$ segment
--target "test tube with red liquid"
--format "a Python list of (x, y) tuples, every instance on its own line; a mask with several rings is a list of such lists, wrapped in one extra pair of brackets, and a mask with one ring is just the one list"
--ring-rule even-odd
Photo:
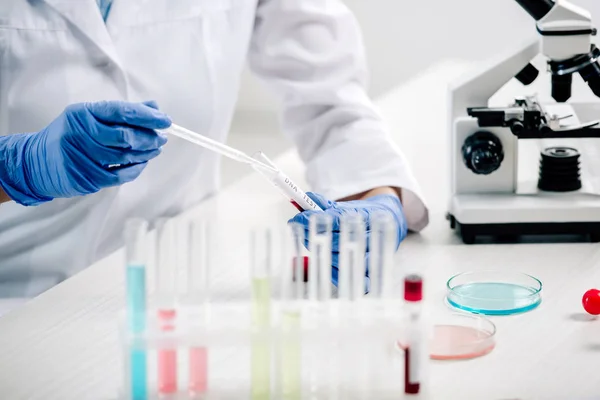
[(424, 354), (424, 343), (427, 339), (425, 333), (422, 328), (421, 313), (423, 290), (422, 278), (418, 275), (407, 275), (404, 280), (404, 299), (407, 305), (409, 315), (408, 328), (408, 345), (404, 348), (405, 358), (405, 374), (404, 378), (406, 394), (418, 394), (420, 390), (422, 365), (421, 364)]
[[(176, 315), (175, 303), (176, 291), (176, 234), (174, 221), (166, 219), (158, 219), (156, 226), (156, 290), (157, 314), (159, 329), (167, 335), (175, 329)], [(158, 347), (158, 358), (157, 362), (158, 376), (158, 389), (159, 395), (172, 395), (178, 392), (177, 371), (177, 348), (167, 347)]]

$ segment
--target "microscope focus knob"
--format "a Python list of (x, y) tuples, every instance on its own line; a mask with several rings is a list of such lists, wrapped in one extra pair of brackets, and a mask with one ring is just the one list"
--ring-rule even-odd
[(462, 154), (465, 165), (476, 174), (486, 175), (491, 173), (498, 169), (503, 161), (504, 155), (503, 148), (501, 142), (496, 135), (489, 132), (479, 131), (466, 138), (462, 147)]

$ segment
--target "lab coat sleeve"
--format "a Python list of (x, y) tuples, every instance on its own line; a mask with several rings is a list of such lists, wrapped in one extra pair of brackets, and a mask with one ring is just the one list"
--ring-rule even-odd
[(282, 127), (296, 145), (300, 156), (307, 166), (307, 180), (312, 190), (332, 199), (338, 199), (383, 186), (400, 187), (409, 229), (415, 231), (423, 229), (428, 224), (428, 211), (422, 199), (421, 191), (402, 153), (391, 139), (389, 132), (366, 92), (367, 72), (365, 52), (359, 27), (351, 11), (339, 0), (259, 0), (254, 31), (249, 52), (249, 67), (272, 88), (283, 104)]

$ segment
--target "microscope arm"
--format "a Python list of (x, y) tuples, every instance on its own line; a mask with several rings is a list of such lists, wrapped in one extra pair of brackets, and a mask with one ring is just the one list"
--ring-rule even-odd
[(565, 0), (524, 0), (515, 0), (536, 22), (537, 30), (541, 37), (541, 52), (553, 62), (557, 62), (567, 60), (577, 56), (589, 53), (592, 42), (592, 37), (597, 33), (592, 24), (591, 15), (588, 11)]

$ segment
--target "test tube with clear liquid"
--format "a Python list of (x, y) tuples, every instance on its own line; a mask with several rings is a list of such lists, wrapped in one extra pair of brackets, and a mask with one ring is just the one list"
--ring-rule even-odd
[(305, 370), (308, 374), (308, 384), (304, 394), (308, 396), (315, 396), (319, 398), (325, 395), (329, 399), (337, 399), (337, 377), (335, 373), (336, 358), (331, 356), (323, 360), (322, 354), (336, 354), (337, 343), (330, 340), (332, 327), (338, 320), (331, 300), (332, 294), (332, 235), (333, 217), (325, 213), (314, 213), (309, 218), (309, 247), (310, 255), (308, 276), (309, 280), (308, 298), (316, 306), (310, 314), (311, 318), (309, 323), (313, 329), (317, 327), (321, 334), (307, 346), (304, 346), (308, 366)]
[(392, 298), (393, 294), (392, 288), (393, 286), (393, 259), (396, 249), (396, 245), (398, 240), (395, 222), (390, 214), (386, 212), (377, 212), (373, 214), (370, 223), (369, 260), (370, 296), (377, 298), (382, 298), (387, 299)]
[[(360, 317), (361, 310), (359, 306), (365, 296), (365, 281), (366, 229), (364, 219), (359, 215), (346, 215), (341, 217), (339, 239), (339, 305), (344, 315), (342, 322), (342, 329), (362, 329), (362, 321)], [(344, 399), (354, 396), (363, 396), (366, 384), (365, 374), (360, 369), (364, 344), (351, 335), (340, 339), (340, 345), (342, 349), (337, 371), (340, 377), (340, 397)], [(355, 365), (357, 368), (344, 368), (348, 365)], [(346, 349), (354, 349), (350, 352)]]
[(366, 271), (365, 266), (366, 244), (366, 229), (364, 219), (359, 215), (347, 215), (342, 217), (340, 222), (339, 245), (339, 271), (338, 275), (339, 295), (341, 300), (347, 300), (358, 301), (362, 299), (365, 293), (365, 281)]
[[(393, 260), (396, 248), (397, 238), (396, 224), (392, 216), (386, 212), (377, 212), (372, 215), (370, 222), (369, 253), (370, 254), (368, 268), (370, 283), (369, 297), (374, 301), (380, 301), (384, 310), (380, 310), (382, 318), (393, 318), (397, 311), (385, 303), (393, 297), (393, 278), (392, 274)], [(374, 391), (378, 390), (386, 394), (398, 392), (398, 386), (394, 387), (390, 382), (399, 382), (398, 377), (394, 375), (396, 368), (379, 368), (383, 365), (392, 365), (396, 361), (391, 354), (395, 354), (394, 344), (379, 344), (367, 350), (363, 357), (363, 362), (368, 372), (367, 379), (368, 384), (367, 389)]]

